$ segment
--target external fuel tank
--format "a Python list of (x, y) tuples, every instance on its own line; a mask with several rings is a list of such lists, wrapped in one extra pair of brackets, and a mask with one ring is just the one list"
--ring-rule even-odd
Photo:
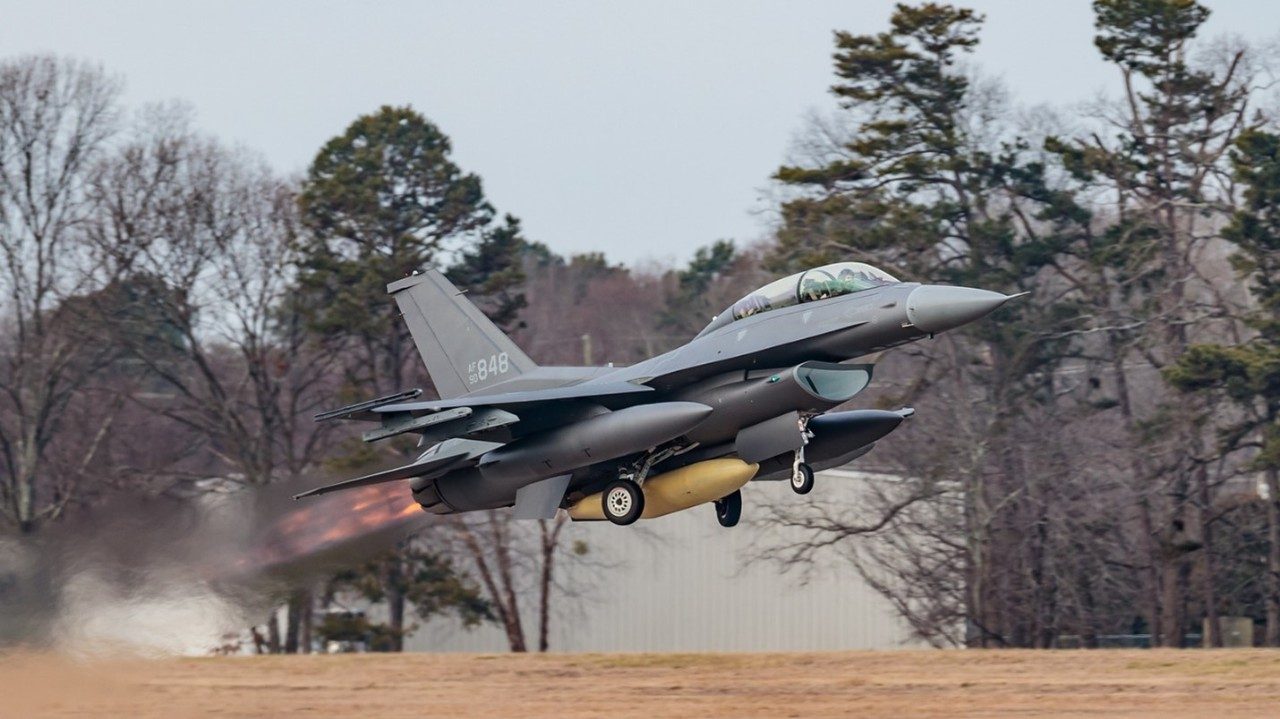
[[(757, 472), (759, 466), (731, 457), (726, 457), (699, 462), (651, 477), (644, 482), (642, 489), (645, 499), (641, 518), (655, 518), (725, 497), (744, 486)], [(583, 498), (569, 508), (569, 516), (575, 520), (604, 520), (601, 493), (594, 493)]]

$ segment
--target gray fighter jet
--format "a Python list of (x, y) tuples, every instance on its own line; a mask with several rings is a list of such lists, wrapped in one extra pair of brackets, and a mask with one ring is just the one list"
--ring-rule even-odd
[(437, 270), (428, 270), (388, 285), (441, 399), (420, 401), (421, 389), (375, 399), (317, 415), (317, 421), (344, 419), (378, 423), (362, 437), (370, 442), (412, 432), (425, 450), (412, 464), (304, 492), (302, 497), (384, 482), (406, 481), (417, 502), (429, 512), (444, 514), (514, 506), (516, 518), (550, 518), (563, 508), (576, 520), (608, 520), (621, 525), (712, 502), (721, 525), (735, 526), (741, 514), (741, 489), (750, 481), (786, 480), (797, 494), (807, 494), (814, 487), (814, 470), (844, 464), (864, 454), (914, 412), (910, 409), (831, 411), (868, 387), (874, 366), (858, 359), (973, 322), (1014, 297), (981, 289), (902, 282), (871, 265), (844, 261), (795, 274), (760, 287), (715, 317), (693, 340), (677, 349), (627, 367), (554, 367), (537, 365)]

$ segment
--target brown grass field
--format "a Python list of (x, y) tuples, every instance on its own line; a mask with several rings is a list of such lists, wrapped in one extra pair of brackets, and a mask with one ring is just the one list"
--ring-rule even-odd
[(762, 654), (467, 655), (435, 654), (209, 658), (80, 662), (43, 655), (0, 656), (0, 716), (9, 717), (344, 717), (869, 717), (1241, 717), (1280, 717), (1280, 650), (1181, 651), (905, 651)]

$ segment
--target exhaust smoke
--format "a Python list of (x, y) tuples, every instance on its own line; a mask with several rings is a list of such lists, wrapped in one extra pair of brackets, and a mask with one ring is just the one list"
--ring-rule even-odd
[(145, 655), (206, 654), (263, 620), (290, 590), (316, 583), (335, 571), (355, 565), (389, 549), (426, 522), (431, 515), (422, 512), (402, 483), (370, 486), (303, 501), (288, 499), (297, 486), (253, 488), (186, 499), (117, 497), (89, 510), (71, 514), (35, 538), (0, 535), (0, 645), (53, 650), (78, 656), (127, 653)]

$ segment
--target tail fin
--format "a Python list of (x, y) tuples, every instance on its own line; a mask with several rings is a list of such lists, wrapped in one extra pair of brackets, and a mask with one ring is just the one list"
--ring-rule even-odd
[(433, 268), (387, 285), (388, 292), (393, 295), (440, 397), (446, 399), (477, 391), (535, 369), (537, 365), (452, 284), (443, 274)]

